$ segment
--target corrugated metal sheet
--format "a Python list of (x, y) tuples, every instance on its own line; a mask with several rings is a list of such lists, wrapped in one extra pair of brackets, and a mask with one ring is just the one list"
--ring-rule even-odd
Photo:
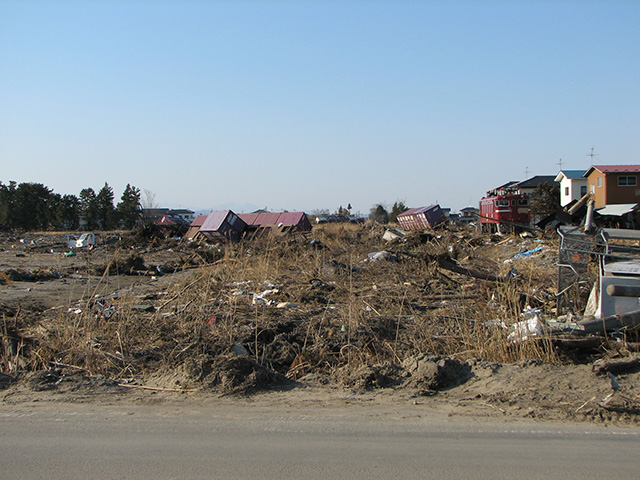
[(616, 204), (612, 205), (608, 205), (600, 209), (596, 210), (598, 214), (602, 215), (613, 216), (622, 216), (626, 214), (630, 213), (637, 209), (638, 204)]

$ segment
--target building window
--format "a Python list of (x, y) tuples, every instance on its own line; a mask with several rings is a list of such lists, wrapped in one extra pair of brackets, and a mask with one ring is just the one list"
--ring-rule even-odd
[(588, 186), (584, 185), (580, 187), (580, 193), (581, 197), (587, 194), (587, 187)]
[(591, 189), (591, 194), (595, 194), (595, 185), (593, 184), (590, 185)]
[(565, 196), (568, 196), (569, 194), (569, 187), (565, 187)]
[(597, 180), (597, 186), (598, 188), (602, 187), (602, 177), (598, 177)]
[(618, 179), (618, 186), (637, 186), (637, 177), (635, 176), (619, 176)]

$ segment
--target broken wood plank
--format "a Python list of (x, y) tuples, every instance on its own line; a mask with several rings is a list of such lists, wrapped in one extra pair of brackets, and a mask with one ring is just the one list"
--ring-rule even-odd
[(594, 363), (592, 367), (594, 372), (599, 375), (603, 375), (610, 371), (613, 375), (614, 374), (631, 370), (636, 370), (640, 369), (640, 357), (634, 356), (608, 360), (600, 360)]
[[(596, 319), (584, 320), (577, 323), (579, 329), (579, 333), (585, 334), (598, 333), (604, 333), (627, 327), (634, 327), (640, 324), (640, 310), (635, 311), (622, 314), (609, 316), (601, 319)], [(574, 333), (578, 333), (577, 329)]]
[(502, 276), (498, 276), (481, 272), (471, 269), (465, 268), (443, 259), (439, 259), (438, 264), (440, 267), (453, 272), (456, 273), (487, 281), (503, 283), (509, 280), (509, 278)]
[(166, 388), (154, 387), (139, 385), (126, 384), (118, 383), (118, 386), (128, 388), (136, 389), (141, 389), (155, 391), (179, 392), (186, 392), (195, 391), (192, 389), (186, 389)]

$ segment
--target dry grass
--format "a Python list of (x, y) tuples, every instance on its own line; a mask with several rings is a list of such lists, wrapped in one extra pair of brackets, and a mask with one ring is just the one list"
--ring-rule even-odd
[[(422, 238), (416, 234), (399, 243), (384, 244), (378, 227), (351, 225), (327, 225), (314, 228), (313, 234), (280, 237), (268, 236), (222, 246), (222, 252), (207, 257), (216, 259), (193, 270), (186, 280), (174, 283), (169, 291), (144, 301), (134, 296), (101, 297), (112, 305), (113, 311), (96, 303), (96, 296), (107, 294), (106, 282), (117, 283), (118, 275), (108, 276), (110, 265), (104, 271), (103, 282), (86, 293), (84, 301), (68, 312), (62, 308), (36, 315), (5, 311), (0, 361), (4, 372), (45, 369), (53, 365), (69, 365), (92, 374), (124, 379), (197, 364), (203, 372), (217, 356), (225, 356), (241, 346), (257, 364), (294, 379), (310, 372), (332, 377), (340, 368), (389, 363), (399, 364), (408, 357), (423, 353), (468, 359), (479, 358), (508, 363), (530, 360), (559, 361), (548, 336), (516, 344), (507, 338), (509, 331), (491, 322), (497, 319), (508, 325), (520, 321), (523, 307), (532, 303), (550, 313), (556, 270), (531, 257), (512, 266), (483, 257), (484, 240), (469, 232), (444, 231), (440, 237)], [(459, 262), (490, 273), (503, 274), (515, 265), (521, 275), (509, 283), (490, 283), (440, 269), (431, 259), (455, 252)], [(395, 261), (367, 262), (367, 254), (385, 249), (394, 255)], [(263, 298), (273, 305), (253, 304), (253, 295), (241, 291), (259, 294), (271, 289)], [(153, 304), (154, 312), (140, 311), (138, 304)], [(516, 246), (499, 249), (510, 258)], [(277, 303), (287, 303), (287, 308), (276, 308)], [(121, 260), (116, 251), (113, 262)]]

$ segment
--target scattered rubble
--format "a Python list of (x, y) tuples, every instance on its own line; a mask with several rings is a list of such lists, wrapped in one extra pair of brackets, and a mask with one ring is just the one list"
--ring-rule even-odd
[[(638, 424), (640, 405), (639, 312), (633, 309), (599, 317), (604, 296), (638, 300), (632, 282), (617, 283), (604, 276), (633, 277), (634, 271), (611, 274), (616, 254), (633, 261), (637, 241), (594, 235), (568, 243), (570, 235), (485, 236), (469, 229), (440, 226), (438, 232), (394, 232), (377, 225), (328, 224), (315, 225), (312, 232), (278, 236), (264, 235), (237, 242), (204, 243), (122, 235), (107, 243), (99, 233), (92, 249), (78, 249), (68, 258), (65, 237), (45, 234), (1, 239), (0, 266), (2, 333), (0, 348), (0, 389), (5, 392), (24, 387), (33, 392), (119, 392), (136, 389), (227, 395), (317, 385), (363, 393), (382, 389), (456, 401), (458, 405), (488, 406), (494, 413), (527, 416), (592, 420), (609, 419)], [(608, 374), (614, 375), (620, 388), (604, 400), (612, 389)], [(595, 305), (590, 316), (584, 314), (591, 293)], [(594, 284), (612, 285), (598, 290), (592, 294)]]

